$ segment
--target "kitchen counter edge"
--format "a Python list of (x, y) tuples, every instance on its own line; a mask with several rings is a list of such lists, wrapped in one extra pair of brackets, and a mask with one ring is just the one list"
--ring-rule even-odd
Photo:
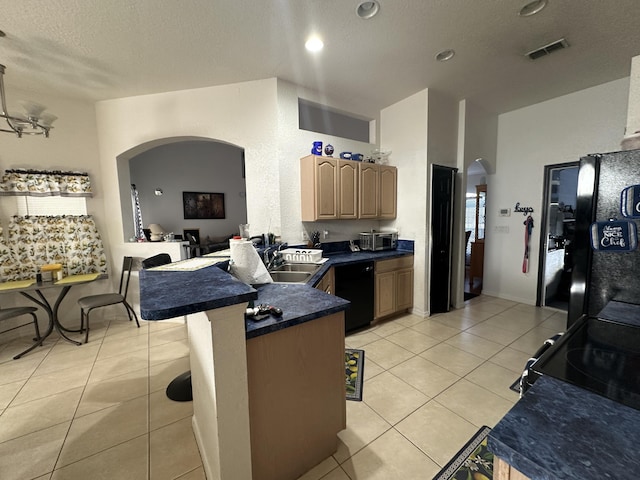
[(634, 409), (550, 376), (542, 376), (531, 388), (498, 423), (489, 435), (488, 447), (491, 451), (527, 477), (534, 479), (594, 479), (610, 478), (619, 480), (636, 478), (637, 446), (640, 442), (640, 412)]

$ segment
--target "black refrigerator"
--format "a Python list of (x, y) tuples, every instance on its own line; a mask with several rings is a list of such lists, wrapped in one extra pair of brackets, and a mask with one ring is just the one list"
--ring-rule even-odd
[(640, 224), (640, 149), (600, 154), (593, 154), (581, 158), (578, 179), (573, 267), (568, 315), (568, 328), (584, 315), (596, 317), (610, 300), (640, 305), (640, 254), (637, 231)]

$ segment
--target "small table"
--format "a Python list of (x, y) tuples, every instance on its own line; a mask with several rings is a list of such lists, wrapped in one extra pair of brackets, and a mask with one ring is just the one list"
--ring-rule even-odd
[[(0, 294), (7, 293), (19, 293), (32, 301), (41, 307), (47, 313), (49, 320), (47, 329), (41, 337), (34, 339), (35, 343), (27, 349), (14, 357), (14, 359), (18, 359), (38, 346), (42, 345), (45, 339), (55, 330), (60, 334), (62, 338), (69, 342), (78, 345), (83, 344), (66, 336), (64, 332), (80, 332), (80, 330), (73, 330), (65, 328), (59, 321), (58, 314), (58, 310), (60, 305), (72, 286), (92, 282), (104, 275), (98, 273), (74, 275), (66, 277), (61, 280), (49, 282), (36, 282), (36, 280), (31, 280), (11, 281), (0, 284)], [(42, 291), (55, 287), (62, 287), (53, 305), (47, 300)], [(30, 293), (35, 292), (37, 297)]]

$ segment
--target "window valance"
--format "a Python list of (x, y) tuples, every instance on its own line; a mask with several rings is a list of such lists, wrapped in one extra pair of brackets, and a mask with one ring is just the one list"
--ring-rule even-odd
[(75, 172), (16, 169), (10, 169), (5, 171), (0, 184), (0, 195), (11, 196), (56, 196), (79, 197), (91, 197), (92, 195), (90, 179), (87, 173), (79, 172)]

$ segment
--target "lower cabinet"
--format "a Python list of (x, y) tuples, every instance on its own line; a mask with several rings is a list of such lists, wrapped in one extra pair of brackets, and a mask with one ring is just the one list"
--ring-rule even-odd
[(413, 256), (406, 256), (387, 260), (377, 261), (375, 265), (375, 307), (374, 318), (379, 319), (400, 312), (405, 311), (412, 307), (413, 303)]
[(328, 294), (333, 295), (335, 294), (335, 274), (333, 266), (322, 278), (315, 288), (323, 291)]
[(346, 412), (344, 358), (344, 311), (246, 340), (252, 471), (252, 480), (278, 480), (297, 479), (310, 469), (335, 453), (338, 447), (338, 432), (346, 428)]

